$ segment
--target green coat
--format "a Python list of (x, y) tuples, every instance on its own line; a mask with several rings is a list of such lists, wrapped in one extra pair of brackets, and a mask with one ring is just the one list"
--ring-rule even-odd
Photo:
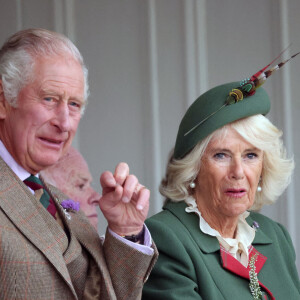
[[(253, 299), (249, 287), (249, 280), (241, 277), (223, 267), (220, 252), (220, 247), (217, 239), (201, 232), (199, 228), (199, 217), (195, 214), (185, 212), (186, 203), (182, 202), (176, 203), (168, 202), (161, 212), (148, 219), (146, 223), (159, 250), (159, 258), (151, 273), (148, 281), (144, 286), (142, 299), (157, 300), (177, 299), (182, 300), (196, 299), (211, 300), (249, 300)], [(261, 254), (267, 258), (258, 275), (259, 281), (271, 291), (276, 300), (300, 300), (300, 283), (295, 264), (295, 252), (289, 234), (283, 226), (260, 214), (252, 212), (246, 221), (252, 226), (254, 221), (258, 222), (260, 226), (252, 244)], [(275, 299), (263, 291), (265, 299)]]

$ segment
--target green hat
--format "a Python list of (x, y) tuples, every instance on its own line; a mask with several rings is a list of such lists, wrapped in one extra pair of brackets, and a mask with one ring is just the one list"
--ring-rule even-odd
[(216, 130), (227, 124), (243, 118), (258, 114), (267, 114), (270, 109), (270, 103), (269, 98), (265, 90), (260, 87), (274, 72), (278, 70), (290, 60), (299, 54), (300, 52), (293, 55), (289, 58), (273, 67), (270, 67), (281, 55), (286, 49), (267, 65), (249, 78), (245, 79), (240, 82), (234, 82), (221, 85), (211, 89), (199, 97), (190, 107), (183, 118), (181, 122), (177, 136), (174, 152), (174, 159), (182, 159), (186, 154), (194, 148), (197, 143)]
[(242, 81), (244, 82), (232, 82), (215, 87), (203, 94), (190, 106), (183, 118), (179, 127), (174, 152), (174, 159), (181, 159), (196, 146), (196, 144), (215, 131), (227, 124), (243, 118), (258, 114), (267, 114), (270, 109), (270, 103), (269, 98), (266, 92), (263, 88), (253, 90), (247, 89), (248, 95), (240, 95), (242, 88), (240, 87), (250, 82)]

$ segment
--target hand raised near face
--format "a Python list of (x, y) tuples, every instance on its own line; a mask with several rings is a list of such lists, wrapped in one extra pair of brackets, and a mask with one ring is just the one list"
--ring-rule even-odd
[(108, 223), (108, 227), (114, 232), (120, 235), (130, 235), (139, 233), (142, 230), (144, 222), (147, 216), (149, 208), (149, 203), (150, 191), (138, 182), (136, 176), (129, 174), (129, 166), (125, 163), (119, 163), (116, 168), (114, 174), (108, 171), (101, 174), (100, 181), (102, 188), (102, 196), (99, 201), (100, 208)]

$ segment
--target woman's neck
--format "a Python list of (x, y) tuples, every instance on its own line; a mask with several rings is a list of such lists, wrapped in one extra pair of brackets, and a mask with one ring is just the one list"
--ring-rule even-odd
[(225, 217), (221, 215), (216, 214), (214, 211), (207, 209), (203, 206), (202, 208), (201, 204), (196, 201), (198, 209), (201, 213), (201, 214), (204, 219), (211, 227), (212, 228), (219, 232), (222, 237), (225, 238), (235, 238), (236, 234), (238, 221), (238, 217)]

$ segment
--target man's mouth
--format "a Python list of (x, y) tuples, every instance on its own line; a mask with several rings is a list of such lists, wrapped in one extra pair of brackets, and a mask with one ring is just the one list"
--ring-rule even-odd
[(57, 139), (42, 137), (38, 138), (45, 144), (48, 146), (53, 147), (57, 147), (62, 145), (65, 141), (64, 139)]

